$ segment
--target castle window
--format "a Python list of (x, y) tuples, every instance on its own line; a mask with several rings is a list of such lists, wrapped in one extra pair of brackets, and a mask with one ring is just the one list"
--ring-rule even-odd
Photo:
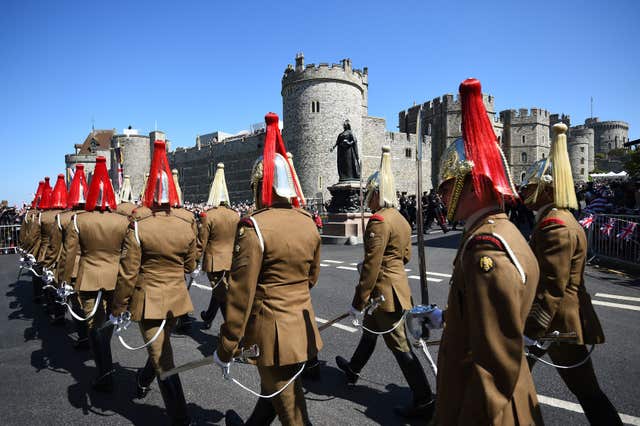
[(527, 154), (526, 152), (522, 152), (521, 155), (521, 162), (523, 163), (527, 163)]
[(610, 151), (612, 147), (611, 143), (608, 143), (608, 148)]
[(526, 142), (526, 136), (524, 135), (522, 135), (521, 140), (522, 144), (525, 144)]
[(502, 135), (498, 136), (498, 144), (501, 145), (501, 136)]
[(312, 101), (311, 104), (311, 112), (314, 113), (319, 113), (320, 111), (320, 105), (319, 101)]
[(617, 147), (618, 143), (618, 136), (615, 136), (615, 144)]
[(431, 123), (428, 123), (427, 126), (427, 132), (426, 134), (430, 136), (432, 131)]
[(521, 182), (524, 182), (526, 176), (526, 172), (522, 172), (521, 177)]
[(581, 147), (580, 150), (580, 152), (584, 153), (584, 147)]
[(542, 159), (545, 159), (546, 157), (546, 155), (543, 151), (542, 155)]
[(583, 175), (584, 174), (584, 170), (586, 169), (582, 168), (580, 170), (580, 174)]
[(584, 158), (581, 158), (581, 164), (584, 164)]
[(405, 148), (405, 157), (407, 158), (411, 158), (412, 156), (412, 152), (411, 148)]

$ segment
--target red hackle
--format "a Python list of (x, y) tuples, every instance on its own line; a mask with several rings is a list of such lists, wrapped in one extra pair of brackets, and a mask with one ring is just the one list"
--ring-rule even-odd
[(52, 189), (50, 185), (50, 181), (49, 177), (45, 177), (44, 180), (42, 195), (38, 204), (38, 208), (43, 209), (41, 210), (46, 210), (50, 208)]
[[(114, 191), (108, 173), (106, 166), (106, 159), (103, 155), (96, 158), (96, 164), (91, 181), (86, 201), (85, 210), (90, 211), (97, 209), (104, 210), (108, 209), (115, 211), (117, 206)], [(101, 190), (102, 185), (102, 198), (99, 206), (97, 205)]]
[(154, 142), (154, 150), (148, 179), (143, 199), (143, 205), (150, 208), (156, 205), (155, 200), (156, 191), (159, 191), (158, 198), (159, 200), (163, 190), (162, 185), (161, 172), (164, 171), (167, 177), (166, 182), (168, 186), (169, 205), (172, 207), (177, 207), (180, 205), (178, 193), (172, 178), (172, 174), (166, 153), (166, 146), (165, 141), (158, 140)]
[(67, 200), (68, 202), (68, 206), (72, 208), (77, 207), (81, 204), (85, 204), (87, 198), (88, 186), (86, 181), (86, 177), (84, 171), (84, 164), (76, 164), (76, 168), (70, 187)]
[(31, 204), (31, 209), (35, 209), (37, 206), (41, 198), (44, 186), (44, 181), (39, 181), (36, 193), (35, 192), (34, 198)]
[(51, 196), (51, 209), (65, 209), (67, 206), (67, 194), (65, 178), (64, 174), (59, 174)]

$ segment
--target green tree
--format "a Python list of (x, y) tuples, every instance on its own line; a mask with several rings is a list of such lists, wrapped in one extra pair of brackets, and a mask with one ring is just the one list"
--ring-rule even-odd
[(625, 171), (631, 176), (635, 178), (640, 178), (640, 150), (633, 150), (628, 156), (627, 160), (624, 165)]

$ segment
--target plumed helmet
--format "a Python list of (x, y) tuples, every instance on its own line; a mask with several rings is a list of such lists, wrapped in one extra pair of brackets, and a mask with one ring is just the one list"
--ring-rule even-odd
[(495, 197), (500, 200), (517, 198), (517, 193), (513, 185), (506, 159), (499, 146), (490, 120), (483, 102), (481, 85), (478, 80), (472, 78), (464, 81), (459, 85), (462, 114), (462, 138), (455, 141), (446, 149), (441, 159), (439, 180), (441, 185), (450, 179), (454, 179), (454, 190), (450, 200), (446, 200), (448, 208), (448, 219), (453, 220), (465, 179), (467, 174), (471, 175), (474, 191), (481, 201)]
[(365, 190), (366, 194), (365, 205), (369, 204), (373, 195), (378, 191), (379, 197), (379, 204), (376, 208), (391, 207), (398, 207), (398, 202), (396, 197), (395, 182), (391, 165), (391, 150), (389, 146), (383, 146), (379, 170), (376, 171), (368, 178)]
[(96, 158), (96, 163), (89, 188), (86, 201), (85, 210), (92, 211), (96, 209), (104, 211), (108, 209), (112, 211), (116, 211), (117, 204), (113, 187), (110, 180), (106, 166), (106, 159), (103, 155)]
[(568, 129), (564, 123), (557, 123), (552, 128), (554, 136), (549, 157), (538, 161), (531, 166), (525, 175), (522, 185), (537, 185), (535, 191), (524, 202), (530, 205), (535, 203), (540, 193), (548, 186), (553, 186), (554, 205), (559, 208), (566, 208), (577, 209), (578, 205), (567, 147), (567, 140), (566, 133)]
[(34, 193), (34, 198), (31, 204), (31, 209), (35, 209), (38, 205), (42, 196), (42, 194), (44, 186), (44, 181), (42, 180), (43, 181), (39, 181), (37, 189), (35, 195)]
[(83, 164), (76, 164), (74, 174), (71, 182), (67, 200), (68, 202), (68, 206), (74, 209), (81, 209), (85, 207), (88, 190), (88, 186), (85, 175)]
[(167, 205), (171, 207), (178, 207), (180, 204), (180, 199), (174, 182), (166, 153), (166, 146), (165, 141), (158, 140), (154, 142), (154, 149), (152, 161), (143, 199), (143, 204), (148, 207)]
[(119, 193), (120, 202), (134, 202), (133, 197), (130, 176), (128, 175), (124, 175), (123, 180), (122, 186)]
[(304, 198), (298, 182), (292, 165), (289, 160), (281, 133), (278, 126), (279, 119), (277, 114), (270, 112), (265, 115), (266, 128), (263, 155), (254, 163), (251, 182), (255, 200), (257, 201), (258, 185), (261, 185), (261, 204), (266, 207), (271, 206), (274, 192), (277, 196), (289, 199), (294, 206), (298, 207), (304, 203)]
[(216, 207), (224, 203), (229, 204), (230, 200), (227, 187), (226, 182), (223, 163), (218, 163), (213, 181), (210, 188), (209, 195), (207, 202), (207, 205), (211, 206)]
[(51, 209), (66, 209), (67, 205), (67, 194), (65, 178), (64, 174), (59, 174), (57, 177), (56, 183), (53, 189), (51, 199)]
[(41, 210), (46, 210), (50, 209), (52, 189), (50, 185), (50, 179), (48, 176), (44, 178), (44, 183), (43, 188), (42, 195), (39, 201), (38, 206)]

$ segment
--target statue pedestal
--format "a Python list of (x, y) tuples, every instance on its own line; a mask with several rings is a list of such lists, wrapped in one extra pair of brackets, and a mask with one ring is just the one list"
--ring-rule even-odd
[[(360, 182), (343, 182), (331, 186), (327, 188), (332, 195), (328, 208), (328, 219), (323, 226), (322, 240), (324, 244), (357, 244), (362, 243), (364, 230), (362, 224), (360, 209), (359, 192)], [(365, 211), (364, 216), (365, 227), (372, 214)]]

